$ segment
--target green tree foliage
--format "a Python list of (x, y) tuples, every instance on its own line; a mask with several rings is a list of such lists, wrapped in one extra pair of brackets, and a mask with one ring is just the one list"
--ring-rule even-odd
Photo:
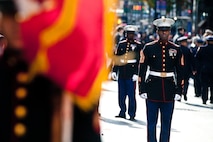
[(151, 8), (154, 8), (155, 6), (155, 1), (157, 0), (147, 0), (148, 4)]

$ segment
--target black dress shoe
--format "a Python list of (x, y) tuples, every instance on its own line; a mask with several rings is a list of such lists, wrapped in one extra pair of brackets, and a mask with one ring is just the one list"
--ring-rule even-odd
[(122, 118), (126, 119), (126, 117), (121, 115), (114, 116), (117, 118)]
[(130, 117), (129, 120), (131, 121), (135, 121), (137, 120), (133, 117)]
[(202, 95), (196, 94), (195, 97), (200, 97)]
[(184, 100), (187, 101), (187, 97), (188, 96), (184, 95)]

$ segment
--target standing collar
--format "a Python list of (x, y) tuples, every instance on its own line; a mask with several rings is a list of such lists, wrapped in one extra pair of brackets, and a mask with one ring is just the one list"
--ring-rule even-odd
[(158, 40), (158, 43), (161, 45), (167, 45), (168, 43), (168, 41), (164, 41)]

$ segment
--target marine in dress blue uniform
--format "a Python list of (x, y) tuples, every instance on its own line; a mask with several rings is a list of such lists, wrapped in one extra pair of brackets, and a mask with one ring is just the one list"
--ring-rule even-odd
[(190, 49), (189, 47), (188, 49), (188, 41), (187, 43), (188, 37), (186, 36), (182, 36), (177, 39), (178, 44), (180, 45), (180, 49), (183, 55), (184, 59), (184, 63), (183, 72), (184, 82), (183, 91), (182, 93), (185, 101), (187, 101), (187, 93), (189, 84), (189, 80), (192, 75), (192, 71), (195, 70), (194, 67), (193, 55)]
[(125, 30), (127, 34), (127, 38), (126, 39), (119, 42), (116, 53), (115, 54), (115, 64), (113, 67), (112, 78), (116, 80), (116, 76), (118, 76), (118, 96), (120, 111), (117, 117), (126, 118), (126, 112), (127, 108), (125, 102), (126, 100), (127, 95), (129, 99), (128, 111), (129, 117), (130, 115), (130, 120), (134, 120), (136, 111), (136, 100), (135, 95), (136, 83), (138, 76), (138, 67), (139, 63), (140, 51), (142, 47), (140, 42), (134, 39), (135, 35), (135, 31), (138, 29), (134, 26), (132, 25), (128, 25), (123, 29)]
[[(31, 80), (29, 76), (29, 65), (24, 58), (22, 48), (21, 40), (19, 37), (19, 26), (16, 20), (17, 12), (15, 4), (12, 0), (0, 0), (0, 30), (3, 35), (0, 34), (0, 142), (61, 142), (63, 133), (69, 133), (66, 131), (62, 133), (62, 121), (65, 120), (61, 118), (61, 101), (64, 90), (50, 79), (42, 75), (37, 75)], [(95, 106), (88, 111), (84, 111), (75, 104), (73, 105), (73, 113), (72, 117), (73, 121), (72, 126), (72, 142), (101, 142), (99, 130), (96, 126), (94, 118), (96, 118), (97, 111), (97, 107)], [(6, 45), (2, 44), (2, 40), (8, 41)], [(3, 46), (4, 50), (1, 50)]]
[(199, 61), (198, 61), (196, 57), (197, 51), (200, 46), (203, 46), (204, 42), (205, 41), (199, 38), (196, 38), (194, 42), (195, 42), (194, 46), (193, 43), (190, 48), (193, 56), (193, 75), (194, 85), (195, 97), (200, 97), (201, 95), (201, 84), (200, 77), (201, 65)]
[(36, 76), (30, 83), (27, 77), (29, 77), (28, 70), (28, 66), (24, 60), (22, 60), (22, 53), (20, 50), (12, 49), (11, 47), (7, 47), (3, 55), (0, 60), (0, 68), (1, 66), (0, 75), (0, 115), (1, 113), (0, 122), (1, 125), (0, 130), (0, 141), (15, 142), (30, 142), (43, 141), (50, 142), (53, 128), (52, 127), (52, 123), (53, 117), (56, 111), (59, 112), (61, 90), (58, 86), (48, 79), (41, 75)]
[(209, 86), (211, 90), (210, 89), (211, 94), (210, 99), (210, 103), (213, 103), (213, 90), (211, 88), (213, 88), (213, 65), (212, 67), (213, 61), (213, 36), (211, 35), (206, 37), (207, 43), (207, 45), (203, 46), (201, 46), (198, 50), (196, 57), (200, 63), (201, 65), (201, 71), (200, 75), (202, 86), (202, 98), (203, 104), (207, 104), (206, 103), (208, 99), (208, 88)]
[(160, 111), (161, 115), (161, 128), (159, 142), (169, 142), (170, 136), (171, 123), (174, 106), (174, 100), (181, 100), (182, 84), (182, 73), (183, 61), (182, 54), (179, 47), (175, 44), (169, 41), (168, 39), (170, 32), (171, 26), (174, 22), (174, 20), (167, 18), (162, 18), (160, 19), (156, 19), (153, 23), (157, 28), (157, 32), (159, 36), (159, 40), (154, 41), (146, 44), (141, 52), (139, 75), (140, 90), (139, 91), (142, 98), (146, 99), (147, 119), (147, 142), (157, 142), (156, 133), (156, 129), (159, 111)]

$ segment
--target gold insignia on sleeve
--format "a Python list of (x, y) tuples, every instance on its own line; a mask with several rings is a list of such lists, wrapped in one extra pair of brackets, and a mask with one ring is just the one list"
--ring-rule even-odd
[(141, 80), (141, 77), (138, 77), (138, 82), (141, 82), (142, 78)]
[(181, 86), (185, 85), (184, 84), (184, 80), (181, 81)]
[(140, 55), (140, 63), (144, 63), (145, 57), (144, 52), (143, 54), (143, 50), (141, 50)]
[(184, 66), (184, 56), (182, 54), (181, 61), (181, 65)]

